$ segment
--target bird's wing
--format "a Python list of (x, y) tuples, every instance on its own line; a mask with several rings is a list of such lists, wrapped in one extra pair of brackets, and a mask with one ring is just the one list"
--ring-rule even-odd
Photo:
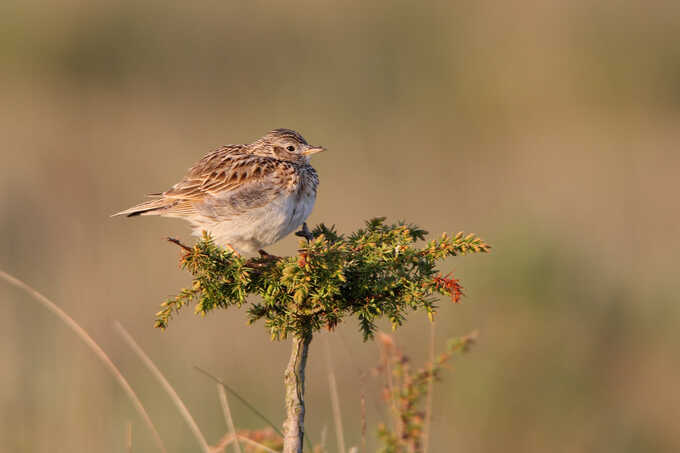
[(186, 216), (199, 213), (208, 216), (222, 219), (266, 204), (283, 191), (296, 173), (289, 163), (262, 156), (251, 154), (238, 147), (231, 146), (223, 148), (207, 155), (191, 168), (184, 178), (167, 191), (159, 196), (168, 202), (168, 207), (163, 214), (170, 215)]
[(210, 188), (209, 186), (213, 184), (230, 172), (236, 162), (242, 162), (249, 156), (244, 145), (227, 145), (207, 154), (194, 165), (188, 171), (184, 178), (167, 191), (157, 194), (152, 194), (166, 198), (191, 199), (202, 198), (202, 195)]

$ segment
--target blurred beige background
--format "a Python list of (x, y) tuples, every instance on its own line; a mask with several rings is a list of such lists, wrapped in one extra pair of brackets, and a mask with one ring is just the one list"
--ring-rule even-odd
[[(169, 234), (190, 240), (186, 224), (168, 219), (111, 219), (107, 216), (173, 184), (194, 161), (220, 144), (249, 142), (274, 127), (292, 127), (330, 150), (313, 160), (321, 178), (320, 195), (310, 223), (326, 222), (348, 232), (375, 215), (415, 222), (434, 233), (463, 230), (476, 232), (495, 246), (492, 255), (454, 259), (447, 264), (463, 282), (467, 295), (461, 306), (442, 301), (436, 344), (478, 328), (481, 341), (472, 354), (456, 361), (436, 389), (433, 452), (680, 452), (680, 389), (678, 281), (680, 164), (680, 4), (676, 1), (434, 2), (218, 1), (174, 3), (161, 1), (3, 0), (0, 9), (0, 266), (48, 295), (88, 330), (130, 378), (172, 452), (198, 450), (193, 438), (167, 397), (112, 329), (114, 319), (126, 326), (176, 387), (212, 443), (225, 431), (213, 383), (192, 369), (196, 364), (222, 377), (274, 421), (282, 418), (282, 374), (289, 346), (271, 342), (261, 324), (248, 329), (243, 311), (220, 312), (201, 321), (188, 310), (163, 333), (151, 328), (158, 304), (190, 281), (177, 265), (178, 251), (162, 239)], [(124, 452), (126, 425), (132, 421), (135, 451), (154, 451), (151, 437), (116, 382), (70, 330), (23, 293), (2, 283), (0, 289), (0, 446), (2, 452)], [(359, 372), (377, 364), (377, 347), (362, 343), (351, 322), (328, 337), (338, 374), (347, 443), (359, 444)], [(314, 442), (327, 425), (331, 447), (334, 443), (322, 342), (311, 345), (308, 432)], [(419, 314), (396, 337), (418, 364), (427, 352), (428, 325)], [(238, 427), (256, 429), (263, 424), (236, 401), (232, 407)], [(380, 399), (378, 382), (370, 381), (369, 433), (383, 417), (375, 408)], [(295, 253), (296, 241), (290, 237), (271, 249), (275, 253)]]

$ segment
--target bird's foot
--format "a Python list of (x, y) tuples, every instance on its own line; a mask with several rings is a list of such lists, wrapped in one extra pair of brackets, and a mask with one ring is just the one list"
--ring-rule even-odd
[(270, 254), (263, 250), (258, 250), (259, 257), (253, 257), (248, 260), (246, 264), (249, 267), (255, 269), (262, 269), (267, 268), (273, 263), (281, 259), (280, 257)]
[(280, 257), (273, 255), (272, 255), (265, 251), (261, 249), (258, 252), (262, 260), (270, 261), (274, 261), (280, 259)]
[(295, 233), (296, 236), (305, 238), (308, 242), (311, 242), (314, 238), (314, 237), (308, 228), (308, 227), (305, 221), (302, 226), (301, 230)]

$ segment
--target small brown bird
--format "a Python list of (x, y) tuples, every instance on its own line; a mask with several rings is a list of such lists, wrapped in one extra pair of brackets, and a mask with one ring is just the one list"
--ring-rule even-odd
[(186, 219), (193, 227), (193, 234), (200, 236), (204, 230), (211, 234), (216, 244), (242, 253), (252, 253), (280, 240), (301, 226), (310, 214), (315, 203), (319, 179), (317, 173), (310, 164), (310, 156), (326, 149), (322, 147), (309, 145), (299, 133), (288, 129), (276, 129), (250, 144), (224, 146), (206, 155), (191, 168), (183, 179), (167, 191), (149, 195), (158, 198), (135, 206), (113, 215), (126, 215), (130, 217), (140, 215), (156, 215)]

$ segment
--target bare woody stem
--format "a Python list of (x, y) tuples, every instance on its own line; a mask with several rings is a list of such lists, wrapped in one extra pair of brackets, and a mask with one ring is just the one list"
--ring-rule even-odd
[(303, 337), (294, 336), (292, 342), (292, 347), (290, 359), (287, 367), (285, 371), (284, 380), (286, 392), (285, 405), (286, 403), (286, 418), (284, 422), (284, 442), (283, 453), (302, 453), (303, 449), (305, 407), (304, 394), (305, 371), (309, 346), (312, 338), (310, 334)]

